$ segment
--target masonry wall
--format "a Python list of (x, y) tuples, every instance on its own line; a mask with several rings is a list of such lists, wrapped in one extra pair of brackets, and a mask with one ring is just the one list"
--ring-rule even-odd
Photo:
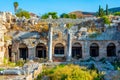
[[(107, 47), (109, 43), (111, 43), (115, 44), (116, 48), (116, 56), (119, 57), (120, 57), (120, 53), (119, 55), (120, 51), (120, 45), (119, 41), (104, 40), (99, 41), (97, 40), (90, 40), (92, 41), (88, 40), (72, 40), (72, 45), (75, 43), (80, 43), (82, 47), (82, 58), (79, 59), (86, 59), (90, 58), (90, 46), (93, 42), (94, 43), (98, 44), (99, 48), (99, 56), (94, 59), (108, 58), (107, 55)], [(66, 61), (67, 53), (67, 41), (65, 40), (60, 39), (62, 40), (54, 40), (53, 42), (52, 53), (53, 59), (55, 59), (59, 58), (64, 59), (64, 57)], [(28, 48), (28, 58), (30, 59), (34, 59), (36, 56), (36, 47), (38, 43), (42, 43), (45, 44), (47, 52), (46, 55), (47, 53), (47, 58), (48, 56), (48, 48), (47, 43), (48, 45), (47, 41), (42, 41), (40, 40), (37, 42), (36, 43), (34, 46), (30, 45), (30, 43), (28, 43), (28, 40), (24, 41), (26, 40), (22, 41), (25, 43), (23, 44), (26, 44)], [(59, 43), (63, 44), (64, 48), (64, 56), (60, 56), (62, 57), (54, 55), (54, 49), (56, 44), (58, 44)], [(16, 59), (19, 60), (20, 58), (19, 59), (19, 49), (17, 49), (18, 51), (15, 52), (18, 52), (16, 56)], [(20, 43), (22, 43), (21, 41)]]

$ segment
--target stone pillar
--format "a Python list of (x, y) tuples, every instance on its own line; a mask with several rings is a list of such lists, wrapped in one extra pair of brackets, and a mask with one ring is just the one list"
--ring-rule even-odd
[(90, 42), (86, 39), (85, 41), (84, 39), (82, 46), (83, 44), (82, 49), (82, 58), (84, 59), (88, 59), (90, 56), (90, 49), (89, 44)]
[(28, 58), (31, 59), (35, 58), (36, 53), (34, 52), (36, 52), (36, 48), (34, 47), (28, 47)]
[(68, 36), (67, 41), (68, 39), (67, 44), (67, 61), (71, 61), (71, 34), (69, 29), (68, 31), (68, 35), (67, 38)]
[(12, 53), (12, 62), (16, 62), (16, 58), (15, 53)]
[(49, 30), (48, 37), (49, 35), (48, 42), (48, 59), (51, 63), (52, 61), (52, 31), (53, 29), (50, 23), (49, 25)]
[(100, 59), (103, 58), (107, 57), (107, 48), (104, 44), (106, 43), (102, 42), (99, 47), (99, 57)]

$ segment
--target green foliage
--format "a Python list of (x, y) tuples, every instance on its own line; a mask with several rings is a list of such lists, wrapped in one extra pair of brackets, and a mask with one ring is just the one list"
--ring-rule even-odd
[(27, 11), (20, 9), (19, 8), (15, 14), (17, 17), (24, 17), (28, 19), (29, 17), (30, 19), (30, 13)]
[(51, 15), (53, 19), (58, 19), (58, 16), (56, 12), (49, 12), (44, 14), (40, 17), (43, 19), (45, 19), (49, 18), (49, 15)]
[(19, 60), (16, 62), (16, 66), (21, 66), (22, 68), (23, 64), (24, 66), (25, 60), (21, 60), (23, 59)]
[(102, 17), (104, 24), (110, 24), (110, 20), (107, 16), (104, 16)]
[(68, 14), (64, 13), (60, 15), (60, 18), (67, 18), (76, 19), (76, 15), (74, 14)]
[(8, 58), (4, 57), (3, 62), (4, 64), (8, 64), (9, 61)]
[(120, 62), (113, 62), (112, 64), (116, 70), (120, 70)]
[(69, 18), (69, 15), (65, 13), (64, 13), (60, 15), (60, 18)]
[(96, 80), (94, 79), (98, 80), (99, 78), (99, 74), (96, 74), (98, 73), (94, 70), (87, 70), (87, 68), (78, 66), (79, 65), (74, 65), (71, 64), (67, 65), (63, 65), (57, 66), (51, 69), (47, 69), (43, 71), (43, 73), (38, 76), (37, 79), (37, 80), (41, 80), (44, 76), (46, 76), (50, 79), (47, 80)]
[(66, 27), (69, 29), (74, 25), (69, 23), (65, 25), (67, 26)]
[(4, 35), (4, 41), (11, 40), (12, 38), (12, 37), (8, 35)]
[(14, 2), (13, 4), (14, 8), (15, 13), (19, 5), (18, 2)]
[(49, 18), (49, 15), (46, 13), (41, 16), (42, 19), (45, 19)]
[(103, 7), (102, 9), (100, 5), (99, 7), (99, 11), (98, 9), (97, 16), (100, 17), (101, 17), (105, 15), (105, 14)]
[(114, 15), (116, 16), (120, 16), (120, 12), (115, 12)]
[(108, 6), (108, 4), (106, 4), (106, 15), (109, 15)]
[(1, 68), (0, 67), (0, 71), (3, 71), (5, 69)]
[(76, 19), (76, 15), (74, 14), (69, 14), (69, 18), (74, 19)]
[(14, 63), (9, 61), (9, 59), (5, 57), (3, 61), (4, 61), (4, 65), (12, 67), (15, 67), (17, 65)]

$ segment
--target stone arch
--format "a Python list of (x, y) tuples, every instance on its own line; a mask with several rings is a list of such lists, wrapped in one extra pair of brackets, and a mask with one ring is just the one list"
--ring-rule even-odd
[(57, 43), (54, 47), (54, 54), (57, 55), (64, 55), (65, 53), (65, 48), (63, 44), (61, 43)]
[(76, 58), (77, 59), (82, 58), (82, 46), (79, 42), (75, 42), (74, 44), (73, 42), (72, 49), (72, 58)]
[(107, 56), (110, 57), (116, 56), (116, 47), (114, 43), (109, 43), (107, 46)]
[(36, 47), (36, 57), (41, 58), (46, 58), (47, 54), (46, 53), (46, 45), (43, 43), (38, 43)]
[(99, 55), (99, 45), (96, 43), (92, 43), (90, 46), (90, 56), (93, 57), (98, 57)]
[(25, 61), (28, 57), (28, 48), (26, 44), (22, 43), (20, 44), (19, 45), (19, 55), (21, 59), (22, 57)]

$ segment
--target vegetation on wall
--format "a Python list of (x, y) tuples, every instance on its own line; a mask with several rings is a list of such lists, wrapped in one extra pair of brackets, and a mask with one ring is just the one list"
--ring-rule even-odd
[(69, 29), (74, 25), (69, 23), (67, 25), (66, 23), (66, 28)]
[(41, 32), (47, 32), (48, 30), (48, 26), (47, 22), (39, 22), (32, 27), (30, 27), (36, 31)]
[(29, 17), (30, 19), (30, 13), (27, 11), (22, 9), (18, 9), (15, 14), (17, 17), (24, 17), (28, 19)]
[(102, 17), (104, 24), (110, 24), (110, 20), (107, 16), (104, 16)]

